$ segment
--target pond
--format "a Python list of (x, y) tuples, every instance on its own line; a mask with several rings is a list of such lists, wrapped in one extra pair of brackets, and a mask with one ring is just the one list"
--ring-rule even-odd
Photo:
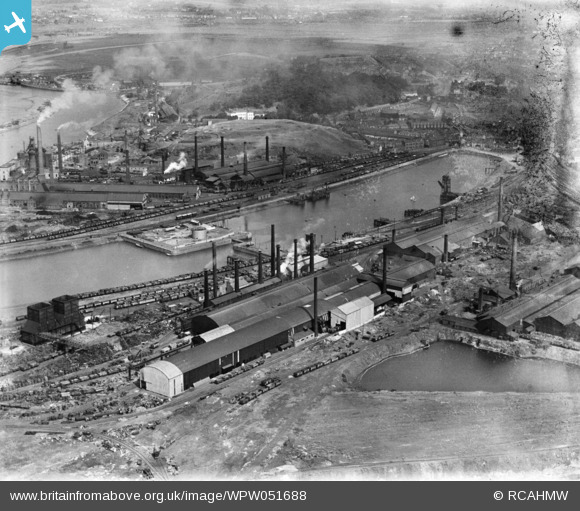
[(361, 380), (361, 387), (366, 390), (429, 391), (448, 391), (471, 392), (477, 391), (494, 392), (575, 392), (580, 390), (580, 368), (557, 362), (542, 360), (518, 359), (479, 349), (449, 341), (441, 341), (431, 345), (429, 349), (422, 350), (409, 355), (388, 359), (367, 370)]

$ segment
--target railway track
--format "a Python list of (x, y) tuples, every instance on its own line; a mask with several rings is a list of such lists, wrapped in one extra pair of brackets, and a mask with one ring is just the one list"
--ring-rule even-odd
[(170, 476), (165, 465), (159, 460), (155, 460), (151, 461), (147, 455), (131, 445), (125, 440), (99, 433), (93, 433), (94, 436), (109, 441), (114, 444), (119, 444), (141, 459), (144, 464), (149, 468), (154, 478), (160, 480), (166, 481), (170, 479)]

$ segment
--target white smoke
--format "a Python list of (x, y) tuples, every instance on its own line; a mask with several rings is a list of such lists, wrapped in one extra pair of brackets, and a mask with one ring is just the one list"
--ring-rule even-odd
[(93, 92), (80, 89), (76, 86), (72, 80), (66, 79), (61, 87), (65, 90), (50, 102), (52, 103), (42, 111), (36, 123), (40, 124), (60, 110), (67, 108), (78, 108), (82, 105), (89, 105), (94, 106), (102, 103), (106, 100), (106, 96), (102, 94), (97, 94)]
[(113, 84), (113, 80), (114, 70), (110, 69), (103, 70), (100, 66), (96, 65), (93, 69), (92, 81), (95, 87), (101, 89), (111, 89)]
[(168, 167), (165, 169), (164, 174), (166, 174), (177, 171), (182, 169), (187, 165), (187, 161), (186, 156), (184, 152), (180, 152), (179, 158), (178, 162), (174, 162), (170, 163)]
[[(281, 274), (286, 274), (288, 270), (294, 271), (294, 245), (292, 244), (287, 251), (286, 257), (284, 261), (281, 265)], [(307, 250), (308, 244), (305, 238), (299, 238), (297, 245), (297, 250), (298, 258), (299, 260), (301, 255), (306, 254)]]
[(69, 121), (67, 122), (62, 124), (58, 126), (57, 131), (59, 131), (62, 129), (66, 129), (74, 127), (85, 129), (87, 123), (83, 124), (75, 121)]

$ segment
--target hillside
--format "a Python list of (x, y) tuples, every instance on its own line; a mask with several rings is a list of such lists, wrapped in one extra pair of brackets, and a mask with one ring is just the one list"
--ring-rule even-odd
[(243, 121), (239, 120), (220, 123), (195, 129), (188, 132), (192, 134), (197, 134), (201, 148), (207, 147), (206, 156), (219, 157), (219, 137), (223, 136), (226, 143), (226, 157), (231, 157), (242, 154), (244, 141), (247, 142), (248, 159), (254, 159), (263, 158), (265, 154), (265, 137), (269, 135), (270, 145), (270, 155), (273, 160), (280, 153), (285, 145), (288, 156), (314, 156), (329, 157), (361, 152), (367, 150), (365, 143), (350, 136), (334, 128), (288, 120), (261, 120)]

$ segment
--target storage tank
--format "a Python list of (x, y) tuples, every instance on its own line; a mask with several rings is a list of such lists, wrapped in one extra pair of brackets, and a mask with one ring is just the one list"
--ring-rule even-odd
[(192, 238), (195, 240), (206, 240), (207, 238), (207, 231), (205, 227), (201, 226), (196, 226), (192, 228)]

